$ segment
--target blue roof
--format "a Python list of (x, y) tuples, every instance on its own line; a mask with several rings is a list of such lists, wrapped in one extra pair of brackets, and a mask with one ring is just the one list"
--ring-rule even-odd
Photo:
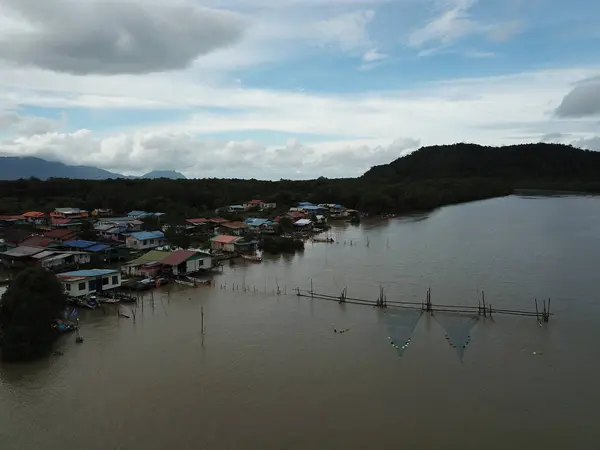
[(104, 244), (98, 244), (94, 245), (85, 249), (86, 251), (93, 252), (99, 252), (107, 249), (110, 248), (110, 245)]
[(248, 225), (255, 226), (261, 226), (266, 224), (271, 221), (270, 220), (262, 218), (255, 218), (251, 219), (246, 219), (246, 221), (245, 221)]
[(306, 210), (326, 210), (327, 208), (322, 207), (314, 205), (306, 205), (302, 207), (302, 208)]
[(309, 202), (301, 202), (297, 204), (300, 206), (316, 206), (313, 203)]
[(164, 233), (161, 231), (144, 231), (140, 232), (134, 232), (129, 235), (132, 236), (136, 239), (138, 240), (142, 240), (155, 239), (164, 238)]
[(110, 269), (90, 269), (86, 270), (80, 270), (69, 272), (59, 274), (59, 277), (93, 277), (113, 274), (118, 272), (118, 270)]
[(133, 210), (126, 215), (131, 216), (140, 216), (147, 215), (150, 213), (143, 211)]
[(87, 249), (87, 248), (95, 245), (99, 243), (93, 241), (79, 240), (72, 240), (70, 241), (65, 241), (63, 245), (67, 247), (71, 247), (83, 249)]

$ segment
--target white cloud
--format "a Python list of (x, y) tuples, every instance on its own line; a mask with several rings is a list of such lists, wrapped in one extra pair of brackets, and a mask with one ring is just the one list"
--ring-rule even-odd
[(349, 52), (360, 51), (367, 48), (373, 44), (369, 35), (368, 26), (375, 16), (374, 10), (365, 10), (346, 13), (324, 20), (315, 23), (311, 33), (316, 40), (327, 46), (332, 46), (337, 47), (344, 52)]
[(97, 73), (105, 74), (158, 72), (186, 68), (199, 56), (233, 44), (240, 40), (245, 26), (239, 16), (230, 12), (197, 7), (191, 3), (175, 2), (167, 3), (137, 0), (127, 0), (116, 2), (84, 0), (75, 2), (67, 0), (3, 0), (0, 14), (20, 19), (21, 28), (14, 26), (9, 29), (0, 30), (0, 58), (20, 65), (33, 66), (51, 70), (78, 74)]
[[(49, 95), (57, 102), (63, 101), (92, 108), (143, 106), (154, 111), (157, 103), (170, 108), (197, 107), (225, 107), (227, 111), (193, 111), (186, 119), (125, 128), (114, 132), (81, 130), (68, 133), (51, 133), (0, 142), (0, 152), (7, 154), (37, 155), (76, 164), (88, 164), (126, 173), (139, 173), (153, 169), (173, 169), (182, 171), (188, 176), (243, 176), (261, 178), (296, 178), (358, 175), (373, 165), (391, 161), (402, 154), (402, 148), (467, 141), (490, 145), (513, 143), (514, 136), (525, 136), (522, 141), (537, 141), (550, 132), (568, 133), (572, 139), (585, 138), (598, 126), (593, 121), (557, 120), (552, 114), (565, 92), (578, 80), (589, 78), (599, 72), (597, 68), (529, 72), (507, 76), (464, 79), (427, 83), (405, 90), (354, 94), (322, 95), (257, 89), (200, 87), (185, 77), (148, 76), (143, 78), (121, 76), (108, 79), (39, 73), (13, 73), (12, 80), (21, 82), (19, 92), (35, 104)], [(266, 130), (301, 137), (304, 133), (338, 137), (304, 145), (293, 139), (281, 146), (266, 145), (256, 140), (235, 140), (207, 138), (202, 135), (250, 134), (257, 130)], [(40, 87), (52, 89), (44, 94), (31, 89)], [(393, 143), (398, 136), (411, 137)]]
[[(432, 51), (448, 46), (465, 37), (473, 35), (479, 35), (495, 41), (504, 41), (519, 33), (522, 29), (522, 25), (519, 21), (493, 22), (483, 22), (473, 17), (470, 10), (479, 0), (452, 0), (444, 2), (440, 5), (441, 12), (430, 20), (423, 26), (415, 30), (410, 34), (408, 42), (410, 46), (418, 48), (428, 45), (432, 45)], [(430, 54), (422, 51), (421, 55)]]
[(268, 147), (252, 140), (237, 141), (203, 140), (187, 133), (141, 132), (105, 137), (97, 136), (89, 130), (80, 130), (73, 133), (49, 133), (0, 143), (0, 153), (5, 155), (36, 156), (73, 165), (91, 165), (126, 174), (142, 174), (155, 169), (179, 170), (189, 177), (201, 177), (289, 179), (303, 179), (321, 176), (337, 177), (346, 176), (359, 176), (375, 164), (386, 163), (418, 147), (419, 141), (412, 139), (398, 139), (388, 145), (368, 145), (364, 143), (342, 143), (315, 145), (304, 145), (295, 139), (290, 139), (285, 145)]
[(5, 133), (17, 136), (29, 136), (46, 133), (58, 130), (61, 126), (61, 122), (41, 117), (24, 116), (13, 110), (0, 111), (0, 133)]
[(362, 60), (367, 63), (379, 61), (387, 58), (389, 56), (388, 55), (380, 52), (376, 49), (370, 49), (363, 55)]

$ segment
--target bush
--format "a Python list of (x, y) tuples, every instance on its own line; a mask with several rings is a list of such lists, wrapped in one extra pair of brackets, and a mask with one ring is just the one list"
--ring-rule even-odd
[(28, 268), (17, 275), (0, 300), (0, 332), (2, 336), (2, 360), (28, 360), (44, 355), (51, 347), (57, 335), (52, 326), (53, 321), (58, 318), (67, 305), (67, 299), (62, 290), (60, 283), (53, 274), (41, 268)]
[(295, 251), (299, 251), (304, 250), (304, 241), (299, 239), (278, 237), (270, 237), (264, 236), (259, 245), (262, 250), (268, 253), (274, 254), (285, 253), (294, 253)]

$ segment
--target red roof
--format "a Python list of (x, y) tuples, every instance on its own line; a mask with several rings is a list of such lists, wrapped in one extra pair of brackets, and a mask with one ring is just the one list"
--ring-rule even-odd
[(305, 218), (306, 216), (306, 214), (301, 212), (290, 212), (286, 215), (292, 218), (297, 219)]
[(19, 246), (38, 247), (45, 247), (54, 242), (53, 240), (43, 236), (32, 236), (19, 244)]
[(229, 221), (225, 219), (220, 217), (215, 217), (210, 219), (209, 218), (209, 222), (216, 223), (225, 223)]
[(234, 229), (242, 229), (250, 227), (246, 223), (242, 222), (236, 221), (233, 222), (223, 223), (222, 226), (227, 228)]
[(207, 222), (209, 221), (205, 218), (194, 218), (190, 219), (186, 219), (187, 222), (193, 224), (202, 224)]
[(45, 214), (43, 212), (31, 211), (32, 212), (27, 212), (23, 213), (24, 218), (25, 217), (29, 217), (36, 218), (43, 217)]
[(56, 229), (58, 230), (54, 230), (47, 232), (46, 232), (42, 235), (47, 238), (56, 239), (65, 239), (67, 240), (77, 235), (77, 232), (76, 232), (72, 230), (60, 230)]
[(0, 216), (0, 220), (4, 220), (9, 221), (14, 220), (14, 221), (18, 220), (22, 220), (26, 218), (22, 215), (3, 215), (5, 216)]
[(240, 238), (236, 236), (233, 236), (221, 235), (212, 239), (213, 242), (223, 243), (224, 244), (228, 244), (234, 242)]
[(62, 225), (70, 223), (73, 219), (64, 219), (52, 217), (51, 222), (52, 220), (52, 224), (57, 225)]
[(196, 251), (186, 250), (178, 250), (180, 251), (175, 251), (160, 261), (162, 264), (167, 265), (176, 266), (184, 262), (198, 253)]
[(257, 205), (262, 203), (262, 201), (257, 199), (253, 200), (252, 200), (248, 203), (252, 205)]

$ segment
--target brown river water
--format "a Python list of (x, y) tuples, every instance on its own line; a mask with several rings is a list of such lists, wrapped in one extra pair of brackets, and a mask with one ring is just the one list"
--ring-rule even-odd
[[(477, 449), (600, 449), (600, 385), (600, 301), (597, 297), (600, 261), (600, 199), (580, 197), (552, 198), (509, 197), (443, 208), (429, 214), (355, 226), (341, 225), (333, 230), (334, 244), (308, 244), (304, 252), (295, 256), (267, 258), (262, 264), (236, 264), (215, 276), (215, 288), (166, 286), (146, 296), (135, 321), (117, 317), (115, 307), (80, 313), (84, 343), (76, 344), (71, 334), (57, 345), (64, 354), (29, 364), (0, 366), (0, 449), (144, 449)], [(431, 315), (339, 303), (295, 296), (294, 287), (309, 288), (311, 278), (315, 291), (337, 295), (346, 286), (349, 296), (375, 300), (383, 286), (389, 300), (424, 301), (427, 288), (431, 287), (433, 304), (477, 304), (477, 291), (483, 289), (494, 308), (535, 309), (533, 299), (552, 298), (552, 319), (541, 327), (533, 317), (495, 316), (494, 321), (437, 313)], [(463, 354), (449, 344), (446, 334), (457, 342), (469, 335), (471, 339)], [(402, 353), (390, 344), (389, 339), (411, 342)], [(200, 306), (204, 308), (206, 333), (201, 335)], [(344, 333), (335, 333), (332, 327), (349, 329)]]

